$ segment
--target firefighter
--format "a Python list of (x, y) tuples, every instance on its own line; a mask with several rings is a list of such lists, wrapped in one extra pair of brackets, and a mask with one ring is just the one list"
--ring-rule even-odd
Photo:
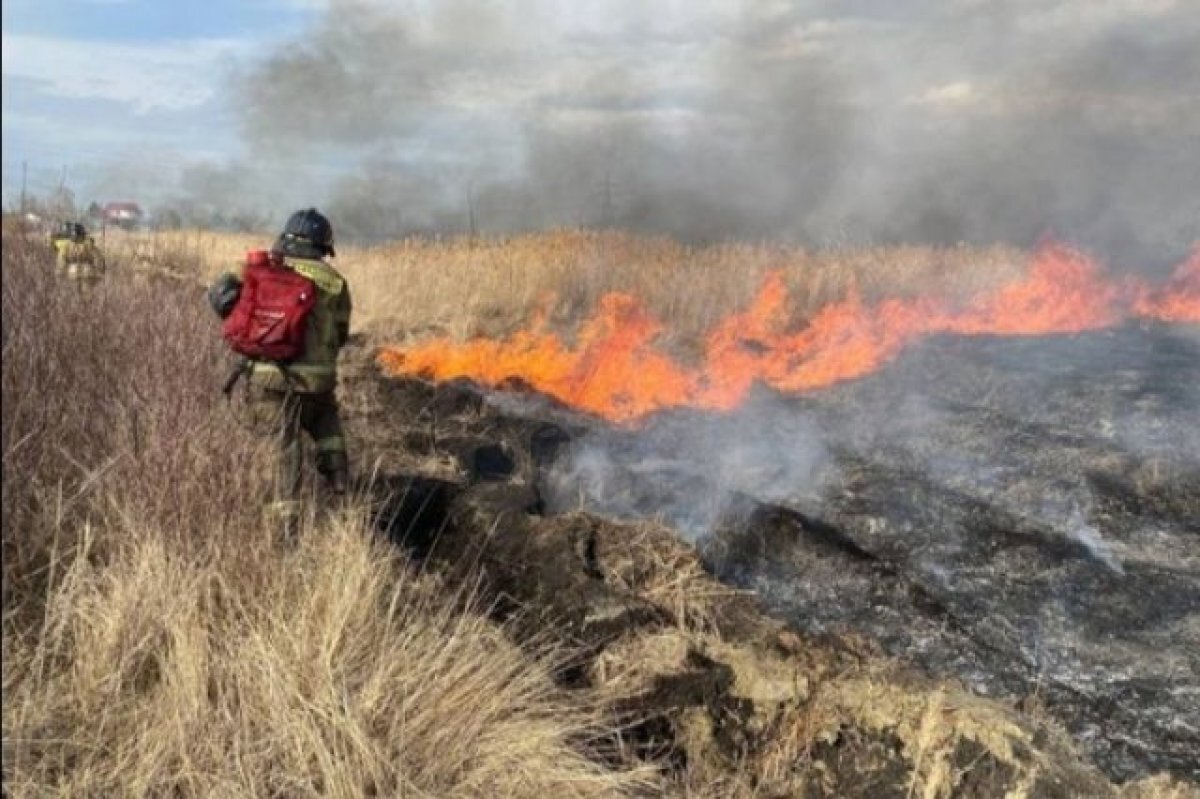
[(48, 239), (51, 250), (57, 258), (60, 242), (65, 242), (71, 239), (74, 233), (74, 223), (69, 221), (63, 221), (50, 233)]
[(81, 284), (90, 284), (102, 278), (104, 268), (103, 257), (93, 239), (88, 233), (84, 225), (78, 222), (67, 222), (52, 238), (52, 244), (56, 253), (56, 262), (58, 271)]
[[(293, 541), (298, 532), (302, 506), (300, 500), (303, 465), (301, 432), (308, 434), (316, 448), (316, 467), (331, 494), (340, 499), (347, 492), (349, 476), (347, 451), (336, 396), (338, 353), (348, 340), (351, 314), (350, 290), (345, 279), (325, 258), (335, 256), (332, 226), (326, 217), (313, 208), (292, 213), (271, 252), (293, 271), (310, 279), (317, 288), (318, 298), (307, 320), (303, 355), (284, 365), (266, 361), (252, 361), (247, 370), (256, 416), (269, 418), (278, 423), (279, 452), (270, 513), (279, 522), (286, 540)], [(241, 283), (240, 275), (232, 273), (222, 276), (209, 290), (209, 300), (223, 318), (233, 310)]]

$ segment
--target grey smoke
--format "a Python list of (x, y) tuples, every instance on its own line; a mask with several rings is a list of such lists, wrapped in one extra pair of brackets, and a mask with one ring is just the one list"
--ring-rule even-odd
[(614, 436), (602, 432), (576, 441), (543, 478), (544, 497), (553, 512), (585, 509), (623, 518), (654, 518), (669, 524), (693, 541), (705, 538), (739, 509), (739, 495), (783, 503), (815, 498), (837, 474), (815, 421), (776, 395), (760, 391), (735, 412), (721, 415), (686, 414), (664, 417), (634, 436)]
[(1124, 569), (1121, 561), (1114, 552), (1111, 543), (1106, 540), (1095, 526), (1088, 521), (1087, 516), (1080, 508), (1074, 507), (1071, 511), (1066, 529), (1067, 534), (1070, 538), (1083, 546), (1094, 560), (1102, 564), (1117, 575), (1124, 575)]
[(302, 173), (305, 164), (337, 164), (342, 175), (325, 180), (329, 210), (365, 239), (419, 230), (506, 231), (562, 225), (615, 226), (674, 234), (690, 240), (772, 238), (809, 244), (1008, 241), (1025, 245), (1048, 233), (1070, 238), (1130, 265), (1167, 263), (1193, 246), (1200, 207), (1200, 12), (1189, 2), (886, 2), (696, 4), (653, 12), (629, 2), (608, 2), (574, 12), (537, 0), (506, 4), (467, 0), (424, 6), (333, 0), (319, 25), (238, 77), (247, 138), (256, 152), (287, 155)]

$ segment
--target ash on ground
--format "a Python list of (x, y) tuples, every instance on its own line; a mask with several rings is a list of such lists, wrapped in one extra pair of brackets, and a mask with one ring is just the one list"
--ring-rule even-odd
[(767, 604), (807, 630), (851, 632), (936, 674), (957, 677), (980, 693), (1038, 703), (1064, 724), (1101, 767), (1118, 780), (1166, 769), (1186, 779), (1200, 778), (1200, 337), (1190, 328), (1130, 326), (1112, 331), (1058, 337), (932, 338), (868, 378), (795, 399), (760, 391), (735, 414), (665, 413), (635, 432), (596, 428), (577, 438), (543, 475), (543, 491), (552, 509), (584, 508), (621, 517), (659, 517), (699, 543), (717, 575), (758, 592)]

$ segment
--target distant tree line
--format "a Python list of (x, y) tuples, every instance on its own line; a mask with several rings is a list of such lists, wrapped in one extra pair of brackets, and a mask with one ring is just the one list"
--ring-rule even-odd
[[(211, 204), (185, 200), (178, 200), (161, 204), (150, 209), (142, 224), (153, 230), (167, 230), (191, 228), (243, 233), (260, 232), (271, 229), (273, 217), (269, 214), (242, 208), (222, 208)], [(63, 221), (81, 221), (93, 229), (105, 225), (104, 206), (95, 199), (84, 205), (78, 201), (70, 187), (60, 186), (42, 195), (27, 192), (21, 199), (19, 206), (9, 209), (51, 224)]]
[(153, 229), (164, 230), (191, 228), (243, 233), (263, 232), (271, 227), (272, 215), (245, 209), (227, 209), (186, 201), (162, 205), (154, 209), (150, 217), (150, 225)]

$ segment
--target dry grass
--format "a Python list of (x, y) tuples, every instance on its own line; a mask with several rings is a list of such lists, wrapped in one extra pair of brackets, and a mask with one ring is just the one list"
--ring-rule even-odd
[(261, 555), (255, 581), (236, 581), (218, 561), (191, 560), (150, 530), (121, 530), (132, 542), (105, 564), (91, 563), (86, 546), (58, 580), (38, 635), (11, 638), (5, 650), (4, 780), (12, 796), (39, 796), (48, 790), (68, 796), (534, 796), (596, 797), (618, 795), (632, 782), (591, 764), (572, 744), (587, 740), (596, 720), (556, 697), (550, 654), (522, 652), (482, 616), (454, 609), (435, 586), (413, 575), (347, 520), (308, 539), (286, 559)]
[[(6, 613), (24, 607), (27, 600), (43, 595), (54, 553), (71, 552), (78, 530), (116, 528), (134, 518), (191, 550), (224, 543), (257, 520), (249, 509), (258, 508), (265, 484), (244, 478), (262, 458), (261, 447), (234, 424), (224, 405), (214, 401), (226, 361), (198, 287), (170, 287), (128, 277), (105, 281), (87, 291), (56, 279), (40, 246), (17, 239), (4, 240), (3, 327), (4, 588)], [(120, 537), (107, 537), (97, 543), (96, 557), (104, 557)]]
[[(768, 271), (779, 270), (785, 276), (797, 321), (856, 286), (867, 299), (927, 292), (934, 285), (951, 297), (963, 297), (1011, 278), (1023, 268), (1026, 255), (1012, 248), (924, 247), (863, 248), (817, 252), (768, 245), (734, 244), (697, 248), (666, 239), (617, 232), (563, 231), (500, 238), (408, 239), (371, 248), (339, 247), (336, 265), (349, 279), (355, 300), (357, 328), (393, 340), (437, 334), (459, 338), (502, 335), (526, 324), (535, 309), (547, 311), (550, 322), (569, 328), (592, 311), (601, 295), (613, 291), (633, 293), (659, 318), (669, 323), (670, 337), (685, 346), (700, 339), (718, 318), (747, 306)], [(210, 278), (237, 261), (248, 248), (270, 245), (270, 237), (188, 231), (132, 235), (110, 232), (106, 247), (127, 259)]]
[[(1005, 709), (933, 686), (912, 687), (871, 671), (834, 678), (804, 665), (816, 653), (773, 654), (721, 640), (712, 607), (729, 592), (705, 576), (694, 554), (660, 527), (643, 524), (599, 554), (608, 581), (663, 608), (675, 625), (618, 641), (591, 664), (596, 700), (617, 704), (649, 691), (659, 676), (688, 670), (693, 650), (729, 666), (734, 697), (754, 708), (771, 743), (749, 763), (729, 763), (711, 750), (715, 723), (701, 706), (680, 712), (676, 742), (699, 755), (670, 786), (603, 769), (587, 756), (598, 738), (611, 736), (599, 712), (557, 689), (552, 678), (563, 654), (547, 646), (519, 649), (466, 598), (418, 572), (366, 532), (361, 504), (335, 519), (314, 520), (298, 551), (280, 552), (260, 517), (267, 452), (214, 398), (226, 363), (199, 285), (268, 239), (193, 232), (138, 236), (109, 232), (110, 279), (86, 294), (53, 278), (45, 252), (9, 234), (4, 241), (3, 326), (4, 783), (7, 796), (622, 796), (654, 790), (695, 797), (783, 795), (818, 781), (810, 751), (843, 725), (896, 736), (911, 767), (904, 789), (914, 796), (953, 796), (958, 779), (949, 757), (960, 741), (976, 742), (1004, 765), (1018, 762), (1011, 746), (1028, 738)], [(949, 294), (968, 293), (1014, 274), (1024, 258), (1007, 250), (904, 248), (822, 253), (743, 245), (692, 250), (670, 241), (606, 233), (563, 232), (484, 241), (404, 241), (368, 250), (342, 249), (338, 261), (355, 291), (358, 328), (379, 337), (497, 334), (524, 324), (547, 291), (552, 321), (569, 327), (607, 290), (635, 291), (687, 343), (723, 314), (744, 307), (767, 269), (784, 270), (799, 318), (856, 285), (868, 296), (899, 295), (937, 285)], [(1128, 787), (1130, 797), (1188, 797), (1191, 790), (1163, 778)]]
[(216, 393), (226, 362), (198, 285), (135, 275), (119, 262), (108, 280), (86, 292), (56, 279), (40, 244), (6, 236), (3, 257), (3, 444), (4, 656), (3, 771), (6, 796), (621, 796), (642, 786), (636, 775), (606, 771), (587, 756), (594, 738), (607, 733), (596, 713), (564, 697), (551, 680), (560, 658), (552, 648), (521, 651), (469, 601), (417, 573), (367, 531), (358, 507), (334, 519), (312, 520), (301, 548), (279, 550), (259, 511), (267, 488), (264, 444), (235, 424)]
[[(722, 600), (743, 592), (720, 583), (712, 578), (692, 549), (681, 542), (677, 534), (663, 524), (652, 522), (633, 522), (622, 527), (629, 535), (609, 538), (598, 543), (596, 555), (606, 582), (622, 591), (639, 596), (665, 612), (679, 630), (701, 634), (715, 634), (718, 628), (713, 609)], [(572, 524), (572, 514), (563, 521)]]

